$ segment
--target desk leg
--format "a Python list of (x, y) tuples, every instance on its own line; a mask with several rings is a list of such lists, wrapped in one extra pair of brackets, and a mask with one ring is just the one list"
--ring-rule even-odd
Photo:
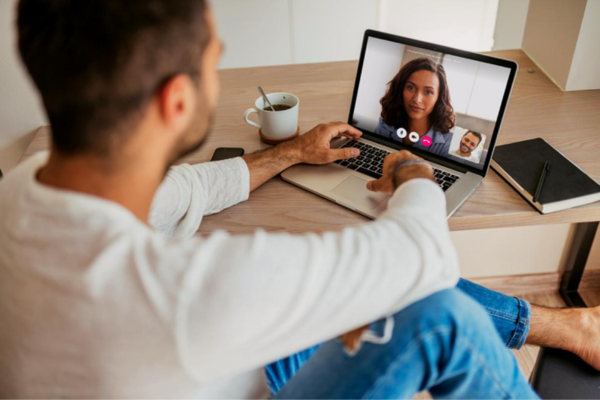
[(564, 274), (561, 281), (560, 294), (569, 307), (586, 307), (585, 303), (578, 292), (579, 285), (583, 274), (596, 233), (598, 229), (599, 222), (589, 222), (587, 223), (581, 223), (577, 224), (572, 245), (570, 249)]

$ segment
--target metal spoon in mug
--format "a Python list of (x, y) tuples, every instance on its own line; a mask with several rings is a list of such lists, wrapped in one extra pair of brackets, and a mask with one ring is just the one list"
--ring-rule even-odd
[(259, 85), (258, 89), (261, 94), (263, 98), (269, 105), (272, 111), (276, 111), (275, 110), (273, 106), (266, 95), (263, 89)]

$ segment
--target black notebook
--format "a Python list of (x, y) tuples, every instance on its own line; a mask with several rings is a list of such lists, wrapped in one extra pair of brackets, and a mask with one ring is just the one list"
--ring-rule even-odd
[[(544, 214), (592, 203), (600, 200), (600, 186), (582, 170), (549, 144), (542, 138), (528, 140), (496, 147), (491, 165), (494, 170), (502, 177), (539, 211)], [(550, 162), (550, 169), (547, 174), (538, 201), (533, 202), (533, 197), (536, 191), (540, 177), (546, 161)]]

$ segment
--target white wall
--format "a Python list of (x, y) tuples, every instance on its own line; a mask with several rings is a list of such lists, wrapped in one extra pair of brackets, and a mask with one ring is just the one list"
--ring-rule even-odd
[[(461, 276), (465, 278), (486, 277), (557, 272), (564, 267), (566, 244), (569, 237), (571, 228), (569, 224), (560, 224), (556, 225), (530, 226), (510, 228), (484, 229), (480, 230), (451, 232), (451, 238), (457, 249), (461, 270)], [(597, 262), (590, 258), (590, 265)]]
[(31, 139), (25, 135), (46, 122), (45, 116), (38, 100), (37, 94), (21, 66), (15, 47), (16, 34), (14, 28), (14, 14), (15, 0), (0, 0), (0, 169), (7, 172), (18, 160)]
[(496, 120), (498, 116), (506, 88), (510, 70), (506, 68), (483, 63), (479, 63), (466, 114), (472, 116), (492, 121)]
[(218, 29), (226, 45), (226, 53), (220, 67), (225, 68), (349, 60), (358, 59), (364, 31), (369, 28), (473, 51), (488, 51), (492, 49), (496, 15), (499, 0), (423, 0), (419, 1), (399, 0), (213, 0), (212, 5), (216, 18)]
[(293, 30), (293, 45), (294, 53), (293, 62), (298, 63), (305, 63), (359, 59), (363, 36), (365, 29), (377, 29), (378, 1), (370, 0), (293, 0), (291, 11)]
[(471, 99), (472, 89), (475, 83), (480, 63), (474, 60), (458, 59), (459, 62), (453, 62), (455, 59), (447, 59), (445, 57), (443, 62), (447, 77), (449, 87), (459, 88), (463, 90), (452, 90), (451, 93), (452, 104), (454, 108), (455, 112), (466, 114), (468, 110)]
[(291, 26), (289, 18), (290, 9), (288, 0), (214, 0), (210, 3), (217, 23), (217, 29), (225, 46), (225, 51), (220, 66), (221, 68), (246, 67), (260, 65), (279, 65), (292, 63), (291, 32)]
[(494, 43), (493, 50), (521, 49), (523, 38), (529, 5), (529, 0), (499, 0), (494, 35)]
[(498, 5), (498, 0), (456, 0), (452, 1), (444, 0), (381, 0), (380, 24), (381, 30), (402, 36), (427, 41), (471, 51), (491, 51), (493, 44), (493, 37)]
[(211, 4), (215, 14), (218, 30), (226, 46), (226, 52), (219, 67), (226, 68), (349, 60), (358, 58), (362, 36), (365, 29), (377, 29), (379, 0), (213, 0)]
[(588, 0), (586, 6), (584, 15), (567, 82), (566, 90), (579, 90), (600, 89), (600, 0)]

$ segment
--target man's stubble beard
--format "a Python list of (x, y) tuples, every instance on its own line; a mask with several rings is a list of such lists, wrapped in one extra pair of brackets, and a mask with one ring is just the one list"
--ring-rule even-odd
[(198, 138), (195, 142), (188, 143), (184, 148), (182, 148), (176, 156), (176, 160), (183, 158), (195, 152), (201, 148), (205, 143), (212, 131), (213, 124), (214, 120), (214, 114), (210, 113), (208, 117), (208, 121), (204, 127), (197, 126), (197, 127), (192, 126), (186, 136), (191, 135), (200, 130), (204, 130), (204, 133), (199, 140)]
[(190, 125), (180, 144), (175, 150), (170, 158), (167, 166), (167, 170), (179, 160), (195, 152), (201, 148), (211, 133), (214, 121), (214, 111), (211, 109), (206, 117), (201, 114), (206, 111), (201, 108), (197, 112), (197, 116)]
[(460, 145), (459, 148), (460, 153), (465, 156), (470, 156), (472, 152), (473, 151), (469, 151), (469, 150), (465, 152), (464, 150), (463, 152), (462, 145)]

